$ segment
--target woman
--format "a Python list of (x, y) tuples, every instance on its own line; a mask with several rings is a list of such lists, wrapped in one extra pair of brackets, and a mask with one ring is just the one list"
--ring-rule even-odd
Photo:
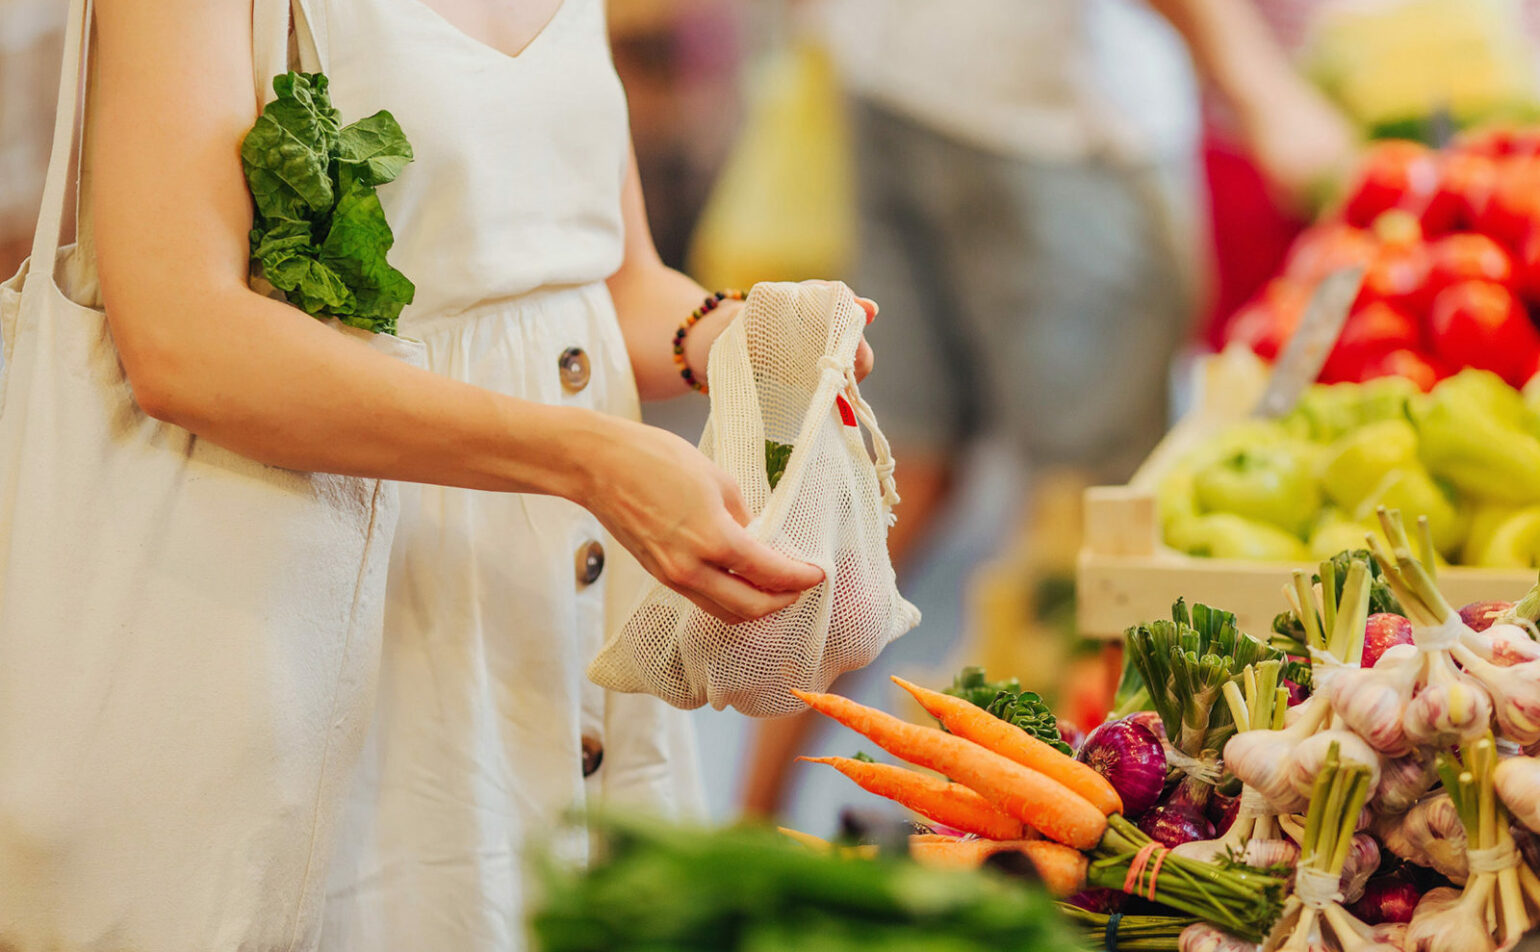
[[(118, 681), (95, 724), (76, 707), (68, 740), (98, 755), (100, 730), (130, 738), (103, 791), (60, 791), (63, 807), (43, 802), (51, 787), (11, 762), (0, 785), (0, 854), (20, 843), (36, 855), (0, 859), (0, 948), (147, 949), (509, 950), (523, 948), (522, 846), (588, 797), (672, 807), (689, 804), (688, 740), (680, 714), (649, 698), (604, 696), (582, 673), (628, 595), (624, 554), (716, 616), (737, 622), (785, 608), (822, 573), (753, 541), (736, 486), (688, 443), (635, 422), (637, 395), (661, 399), (687, 389), (674, 360), (674, 334), (708, 292), (660, 263), (647, 233), (621, 89), (608, 59), (602, 0), (312, 0), (295, 34), (311, 33), (345, 122), (388, 108), (412, 140), (416, 161), (379, 193), (397, 240), (390, 259), (418, 285), (400, 333), (420, 340), (430, 373), (394, 360), (247, 286), (251, 202), (237, 155), (253, 119), (253, 0), (98, 0), (84, 191), (111, 340), (140, 411), (196, 435), (186, 442), (129, 414), (126, 425), (177, 452), (203, 440), (276, 468), (406, 481), (391, 558), (378, 701), (360, 769), (356, 741), (321, 747), (313, 799), (274, 806), (251, 791), (263, 777), (198, 770), (150, 777), (178, 748), (222, 758), (220, 727), (232, 705), (263, 715), (276, 701), (262, 685), (201, 683), (221, 658), (135, 657), (143, 633), (126, 617), (115, 643), (141, 680)], [(319, 713), (273, 747), (271, 770), (295, 773), (291, 753), (367, 710), (368, 691), (335, 684), (327, 697), (278, 697)], [(136, 738), (121, 725), (151, 703), (132, 688), (167, 666), (177, 677), (156, 682), (197, 706), (158, 736)], [(724, 303), (688, 330), (682, 358), (703, 377), (711, 343), (737, 311)], [(313, 666), (332, 646), (297, 644), (263, 652), (263, 665)], [(124, 848), (123, 824), (161, 817), (164, 849)], [(164, 589), (189, 614), (208, 608), (192, 581)], [(178, 476), (191, 482), (217, 477), (204, 463)], [(0, 684), (4, 711), (18, 709), (15, 685)], [(16, 728), (0, 737), (0, 762), (17, 744)], [(295, 590), (313, 570), (296, 552)], [(183, 826), (157, 802), (189, 810)]]

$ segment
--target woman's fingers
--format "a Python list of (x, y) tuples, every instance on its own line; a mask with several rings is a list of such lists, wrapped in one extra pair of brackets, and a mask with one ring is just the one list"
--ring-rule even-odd
[(731, 624), (754, 620), (772, 614), (794, 604), (801, 591), (767, 592), (750, 584), (741, 577), (712, 566), (703, 566), (699, 574), (693, 581), (694, 594), (719, 607), (720, 611), (715, 611), (701, 601), (695, 601), (711, 614)]
[(865, 379), (872, 371), (875, 359), (873, 350), (867, 342), (863, 339), (860, 343), (855, 357), (854, 366), (855, 375), (858, 382)]
[(767, 593), (796, 595), (822, 581), (824, 577), (822, 570), (816, 566), (784, 555), (742, 533), (738, 539), (711, 561), (718, 567), (729, 571), (750, 585)]
[(877, 316), (879, 312), (879, 308), (875, 301), (858, 296), (856, 300), (866, 312), (867, 316), (867, 323), (870, 324)]

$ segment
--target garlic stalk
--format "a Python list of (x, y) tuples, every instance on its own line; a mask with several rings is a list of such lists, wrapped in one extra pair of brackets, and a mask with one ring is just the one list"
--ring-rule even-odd
[(1338, 745), (1330, 746), (1312, 792), (1301, 844), (1301, 858), (1295, 871), (1294, 890), (1285, 904), (1283, 913), (1263, 947), (1265, 951), (1307, 952), (1315, 947), (1338, 952), (1360, 952), (1377, 947), (1369, 927), (1351, 915), (1342, 906), (1341, 878), (1346, 861), (1356, 842), (1354, 829), (1369, 793), (1369, 770), (1365, 765), (1341, 762)]
[[(1472, 921), (1491, 929), (1490, 940), (1507, 943), (1526, 933), (1536, 921), (1532, 909), (1540, 908), (1540, 879), (1522, 862), (1509, 827), (1507, 811), (1494, 794), (1498, 757), (1494, 738), (1489, 734), (1463, 747), (1458, 753), (1440, 752), (1437, 769), (1466, 832), (1469, 875), (1458, 905), (1440, 914), (1448, 928), (1469, 930)], [(1483, 948), (1446, 942), (1438, 948)]]
[(1414, 556), (1399, 513), (1380, 507), (1377, 511), (1382, 528), (1394, 554), (1393, 561), (1373, 536), (1368, 537), (1370, 548), (1381, 565), (1386, 580), (1397, 595), (1414, 627), (1414, 641), (1423, 658), (1404, 717), (1405, 738), (1416, 745), (1439, 747), (1475, 740), (1489, 730), (1493, 706), (1489, 689), (1455, 665), (1450, 652), (1457, 645), (1479, 639), (1440, 592), (1427, 567)]

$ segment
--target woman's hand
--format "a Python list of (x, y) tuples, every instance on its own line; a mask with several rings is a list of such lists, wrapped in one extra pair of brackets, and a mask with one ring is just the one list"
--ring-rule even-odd
[(663, 430), (616, 418), (596, 418), (585, 459), (583, 484), (573, 498), (592, 512), (616, 539), (641, 562), (648, 572), (707, 612), (731, 625), (762, 617), (790, 606), (802, 592), (823, 580), (821, 569), (780, 554), (755, 539), (744, 529), (751, 517), (737, 486), (730, 477), (686, 441)]
[[(700, 368), (698, 372), (704, 378), (711, 348), (716, 339), (738, 315), (744, 305), (736, 301), (726, 301), (694, 326), (686, 340), (686, 360), (692, 368)], [(863, 337), (853, 361), (857, 381), (863, 380), (872, 371), (875, 359), (873, 350)], [(866, 313), (866, 321), (869, 325), (876, 317), (879, 310), (877, 304), (869, 299), (857, 296), (856, 300)]]

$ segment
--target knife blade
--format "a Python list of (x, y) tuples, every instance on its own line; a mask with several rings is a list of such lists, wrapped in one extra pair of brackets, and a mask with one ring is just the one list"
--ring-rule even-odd
[(1365, 270), (1362, 266), (1351, 266), (1333, 272), (1323, 279), (1312, 294), (1300, 323), (1280, 354), (1264, 392), (1252, 410), (1252, 416), (1267, 419), (1280, 417), (1292, 410), (1303, 391), (1314, 382), (1338, 338), (1361, 287)]

